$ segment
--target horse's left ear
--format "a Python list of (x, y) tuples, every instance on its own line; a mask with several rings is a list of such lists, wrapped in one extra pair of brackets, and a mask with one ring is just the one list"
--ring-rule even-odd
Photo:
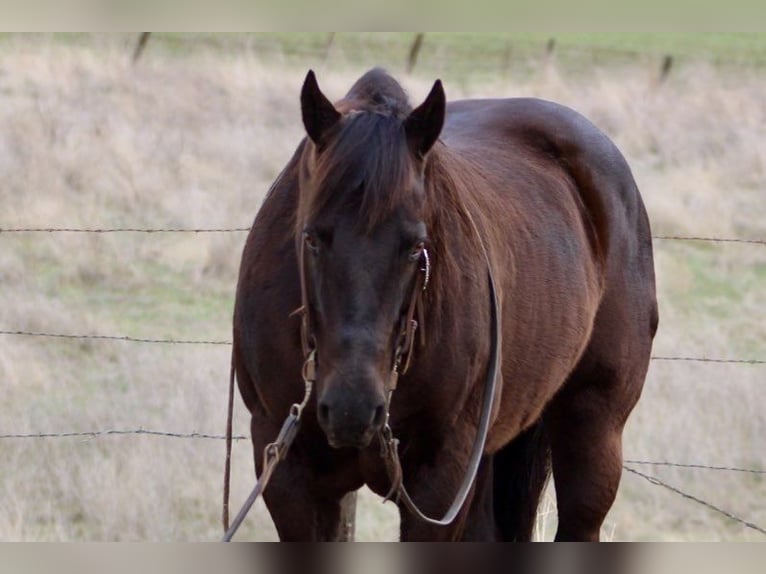
[(404, 122), (404, 127), (408, 143), (411, 150), (417, 157), (424, 157), (435, 143), (441, 132), (446, 114), (446, 96), (440, 79), (436, 80), (430, 92), (423, 103), (411, 112)]
[(316, 145), (320, 145), (323, 135), (340, 120), (341, 115), (321, 91), (318, 84), (313, 70), (309, 70), (303, 85), (300, 98), (303, 123), (308, 135)]

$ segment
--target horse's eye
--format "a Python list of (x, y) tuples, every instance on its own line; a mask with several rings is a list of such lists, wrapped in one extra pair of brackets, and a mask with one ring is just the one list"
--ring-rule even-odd
[(424, 242), (420, 241), (409, 251), (409, 259), (412, 261), (417, 261), (421, 256), (423, 252), (424, 248)]
[(308, 232), (304, 232), (303, 238), (306, 246), (312, 253), (316, 254), (318, 251), (318, 245), (316, 240), (314, 236)]

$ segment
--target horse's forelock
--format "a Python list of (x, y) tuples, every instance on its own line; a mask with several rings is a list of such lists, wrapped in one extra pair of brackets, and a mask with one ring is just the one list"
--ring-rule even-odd
[(403, 119), (412, 110), (406, 92), (396, 80), (381, 68), (373, 68), (356, 81), (340, 104), (353, 102), (359, 109), (392, 115)]
[(413, 159), (408, 150), (401, 120), (396, 116), (371, 112), (354, 112), (345, 117), (338, 132), (320, 151), (316, 151), (308, 174), (309, 182), (308, 189), (301, 193), (301, 199), (304, 224), (315, 219), (327, 209), (349, 209), (367, 232), (386, 219), (400, 206), (413, 206), (418, 199), (412, 185)]

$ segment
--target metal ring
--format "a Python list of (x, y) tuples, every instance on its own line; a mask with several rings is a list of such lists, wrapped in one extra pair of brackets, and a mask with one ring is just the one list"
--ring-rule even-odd
[(425, 291), (430, 279), (431, 270), (430, 257), (427, 249), (425, 247), (422, 252), (423, 256), (425, 260), (425, 267), (420, 269), (425, 273), (424, 283), (423, 281), (422, 291)]

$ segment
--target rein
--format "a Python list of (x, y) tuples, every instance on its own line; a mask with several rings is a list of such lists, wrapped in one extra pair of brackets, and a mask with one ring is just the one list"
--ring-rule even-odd
[[(430, 280), (431, 268), (430, 258), (427, 249), (423, 250), (424, 265), (416, 277), (407, 311), (402, 317), (391, 374), (386, 389), (386, 414), (384, 426), (380, 432), (381, 452), (392, 486), (385, 500), (398, 500), (418, 518), (429, 524), (444, 526), (451, 524), (462, 508), (474, 483), (486, 443), (499, 370), (500, 326), (496, 288), (489, 256), (476, 223), (468, 210), (464, 209), (482, 250), (487, 266), (491, 324), (490, 335), (491, 345), (480, 418), (475, 439), (462, 483), (451, 505), (441, 518), (430, 517), (420, 510), (410, 496), (403, 483), (403, 474), (398, 449), (399, 441), (394, 436), (389, 424), (391, 399), (400, 375), (406, 373), (411, 365), (416, 331), (420, 325), (420, 344), (425, 345), (423, 296)], [(293, 404), (277, 438), (264, 448), (262, 473), (230, 527), (229, 522), (229, 503), (234, 379), (235, 373), (233, 355), (230, 376), (228, 410), (226, 433), (226, 458), (224, 480), (223, 525), (225, 533), (222, 542), (230, 541), (254, 503), (265, 489), (276, 466), (285, 456), (299, 429), (301, 416), (311, 394), (316, 376), (316, 354), (315, 341), (310, 325), (304, 251), (305, 241), (301, 241), (299, 269), (302, 303), (291, 315), (301, 314), (301, 343), (305, 359), (302, 371), (305, 393), (302, 402)]]
[[(492, 408), (496, 389), (500, 358), (500, 323), (496, 288), (488, 253), (475, 222), (469, 211), (464, 209), (479, 242), (486, 262), (490, 302), (490, 311), (491, 329), (490, 334), (491, 346), (481, 413), (476, 436), (462, 483), (455, 496), (451, 505), (441, 518), (430, 517), (420, 510), (410, 496), (403, 482), (403, 473), (398, 451), (399, 440), (394, 437), (388, 422), (389, 418), (387, 405), (386, 422), (381, 432), (382, 448), (381, 454), (386, 462), (386, 466), (392, 486), (385, 500), (396, 498), (419, 519), (429, 524), (440, 526), (447, 526), (453, 522), (462, 508), (474, 483), (488, 435)], [(390, 387), (389, 398), (396, 385), (398, 362), (395, 360), (392, 376), (393, 383)], [(406, 363), (409, 365), (410, 355)]]

